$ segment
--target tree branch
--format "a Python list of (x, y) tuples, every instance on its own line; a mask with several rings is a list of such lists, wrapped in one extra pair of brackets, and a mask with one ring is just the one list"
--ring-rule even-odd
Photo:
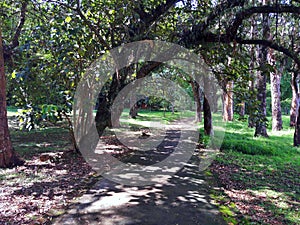
[(268, 40), (247, 39), (245, 40), (241, 38), (235, 38), (235, 41), (240, 44), (260, 45), (262, 45), (271, 48), (280, 52), (281, 52), (295, 61), (295, 62), (298, 66), (299, 69), (300, 67), (300, 58), (298, 58), (297, 54), (296, 54), (288, 49), (273, 42)]
[(215, 8), (208, 16), (203, 24), (201, 24), (202, 31), (208, 28), (214, 20), (218, 17), (224, 12), (228, 9), (232, 9), (239, 6), (243, 7), (246, 1), (244, 0), (229, 0), (227, 1), (222, 3), (215, 7)]
[(84, 25), (85, 25), (95, 34), (102, 45), (108, 49), (110, 49), (110, 47), (109, 45), (100, 34), (98, 29), (91, 23), (90, 22), (85, 16), (82, 12), (80, 8), (80, 2), (81, 1), (77, 0), (77, 6), (78, 7), (74, 8), (68, 4), (60, 1), (53, 0), (49, 0), (46, 2), (50, 2), (64, 7), (73, 11), (77, 13), (83, 21)]
[(242, 11), (238, 12), (235, 17), (234, 21), (232, 21), (231, 26), (227, 29), (226, 30), (227, 35), (236, 36), (238, 28), (239, 28), (243, 21), (244, 20), (250, 18), (251, 15), (259, 13), (263, 14), (270, 13), (287, 13), (300, 14), (300, 7), (283, 5), (270, 5), (266, 6), (252, 7)]
[(18, 46), (19, 46), (19, 37), (21, 33), (23, 27), (25, 23), (27, 7), (28, 3), (27, 1), (23, 1), (21, 6), (20, 17), (19, 23), (16, 29), (16, 31), (14, 35), (10, 45), (9, 48), (11, 50)]
[(179, 2), (179, 0), (166, 0), (166, 3), (160, 5), (156, 8), (150, 12), (148, 13), (147, 13), (142, 9), (138, 9), (137, 11), (140, 16), (142, 21), (143, 21), (145, 26), (147, 27), (151, 25), (154, 22), (162, 15), (168, 11), (171, 7), (175, 5), (175, 3)]

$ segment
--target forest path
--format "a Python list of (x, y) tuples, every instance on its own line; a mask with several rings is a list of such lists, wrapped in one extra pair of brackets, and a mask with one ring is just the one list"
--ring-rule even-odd
[[(159, 174), (159, 180), (155, 184), (131, 186), (117, 183), (108, 179), (104, 178), (99, 181), (85, 194), (79, 199), (78, 203), (72, 206), (67, 213), (56, 219), (55, 224), (62, 224), (66, 225), (73, 224), (83, 225), (83, 224), (120, 225), (207, 225), (226, 225), (215, 205), (212, 205), (209, 195), (210, 187), (203, 172), (199, 171), (200, 160), (197, 152), (195, 150), (193, 155), (187, 163), (175, 174), (170, 175), (169, 173)], [(152, 165), (165, 159), (172, 154), (174, 154), (174, 150), (178, 145), (182, 132), (175, 127), (166, 131), (164, 139), (158, 147), (150, 151), (135, 151), (122, 161), (125, 163), (144, 165)], [(133, 172), (124, 170), (124, 177), (134, 174)], [(145, 171), (146, 175), (154, 171)]]

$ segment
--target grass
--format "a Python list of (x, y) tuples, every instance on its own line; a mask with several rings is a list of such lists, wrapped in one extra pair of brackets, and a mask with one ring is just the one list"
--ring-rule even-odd
[[(300, 149), (293, 146), (293, 135), (294, 129), (289, 128), (289, 118), (283, 115), (283, 131), (275, 132), (268, 130), (269, 138), (265, 138), (261, 137), (257, 138), (253, 138), (254, 129), (248, 128), (247, 122), (237, 120), (227, 123), (225, 137), (221, 147), (221, 152), (216, 159), (216, 163), (210, 168), (220, 181), (220, 185), (224, 188), (225, 192), (217, 191), (213, 192), (212, 196), (220, 207), (220, 209), (226, 219), (233, 224), (268, 224), (269, 218), (264, 218), (269, 212), (269, 217), (272, 217), (271, 224), (277, 222), (280, 224), (300, 224), (300, 214), (299, 210), (300, 204)], [(236, 207), (230, 207), (227, 202), (234, 203), (244, 214), (243, 220), (238, 217), (236, 211), (238, 211)], [(253, 208), (252, 211), (244, 209), (248, 207)], [(242, 199), (242, 195), (247, 197), (248, 199)], [(230, 208), (233, 213), (227, 213)]]
[(121, 124), (124, 124), (132, 126), (141, 127), (147, 127), (149, 124), (149, 122), (159, 122), (164, 124), (168, 124), (172, 122), (181, 118), (193, 117), (196, 114), (192, 111), (187, 110), (185, 111), (179, 112), (175, 112), (173, 113), (169, 111), (164, 112), (163, 110), (156, 111), (152, 111), (144, 109), (140, 109), (138, 112), (138, 115), (136, 119), (133, 119), (129, 118), (129, 109), (124, 109), (120, 118)]
[(52, 127), (48, 128), (41, 129), (28, 131), (12, 130), (11, 132), (12, 142), (15, 149), (20, 155), (26, 159), (30, 159), (33, 156), (37, 154), (51, 152), (56, 152), (61, 151), (70, 145), (69, 131), (67, 129), (59, 127)]

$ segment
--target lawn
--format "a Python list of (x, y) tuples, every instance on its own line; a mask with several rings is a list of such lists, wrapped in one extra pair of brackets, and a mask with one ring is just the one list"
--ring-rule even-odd
[[(300, 224), (300, 149), (292, 146), (294, 129), (289, 127), (289, 120), (288, 116), (283, 116), (283, 130), (278, 132), (272, 132), (269, 127), (268, 133), (270, 138), (253, 138), (254, 129), (248, 128), (247, 122), (237, 121), (227, 123), (225, 137), (221, 147), (221, 153), (209, 169), (219, 182), (220, 189), (212, 190), (212, 196), (223, 214), (225, 219), (233, 224)], [(212, 174), (207, 172), (208, 175)]]

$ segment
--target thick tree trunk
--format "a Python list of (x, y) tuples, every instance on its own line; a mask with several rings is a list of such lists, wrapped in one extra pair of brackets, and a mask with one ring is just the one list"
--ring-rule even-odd
[(195, 122), (202, 122), (202, 114), (201, 97), (201, 91), (198, 83), (193, 81), (192, 80), (191, 84), (193, 92), (196, 108)]
[[(262, 69), (262, 71), (258, 72), (257, 84), (257, 88), (258, 92), (257, 97), (258, 103), (259, 101), (258, 114), (259, 118), (256, 121), (255, 129), (255, 133), (254, 136), (261, 136), (268, 137), (266, 123), (267, 119), (266, 118), (266, 84), (268, 73), (269, 72), (265, 69), (266, 67), (268, 52), (268, 48), (264, 46), (263, 45), (260, 49), (259, 60), (259, 64)], [(265, 39), (269, 39), (270, 35), (269, 19), (269, 15), (264, 14), (262, 23), (263, 27), (263, 36)]]
[(8, 126), (7, 110), (6, 105), (6, 83), (4, 65), (4, 57), (3, 53), (2, 36), (1, 27), (0, 29), (0, 167), (5, 168), (20, 165), (24, 163), (24, 161), (19, 158), (13, 149), (10, 137)]
[[(280, 72), (275, 68), (275, 70), (275, 71), (270, 73), (271, 92), (272, 110), (272, 130), (274, 131), (278, 131), (282, 130), (282, 121), (281, 102), (281, 92), (280, 90), (281, 76)], [(275, 66), (275, 57), (274, 53), (272, 49), (269, 49), (269, 60), (271, 65)]]
[[(204, 84), (204, 90), (203, 97), (204, 95), (203, 106), (204, 124), (204, 131), (205, 135), (213, 136), (214, 134), (212, 120), (212, 115), (211, 108), (209, 103), (212, 102), (211, 89), (210, 81), (208, 77), (204, 76), (203, 78)], [(210, 98), (210, 101), (207, 99)]]
[(233, 121), (233, 83), (234, 85), (233, 81), (228, 81), (226, 85), (226, 92), (223, 93), (223, 121)]
[(271, 88), (272, 106), (272, 130), (274, 131), (278, 131), (282, 130), (282, 118), (281, 107), (280, 98), (281, 94), (280, 89), (280, 85), (281, 75), (277, 73), (271, 73)]
[(292, 73), (291, 85), (292, 91), (292, 99), (290, 113), (290, 126), (292, 127), (296, 126), (297, 116), (297, 111), (298, 107), (299, 99), (296, 88), (295, 89), (296, 82), (295, 85), (293, 84), (296, 80), (297, 76), (297, 73), (293, 72), (295, 73)]
[(213, 131), (212, 120), (212, 115), (208, 99), (207, 99), (205, 95), (204, 98), (203, 106), (204, 120), (204, 131), (205, 135), (213, 136), (214, 135)]
[(99, 105), (97, 109), (97, 111), (95, 119), (97, 130), (100, 137), (103, 133), (106, 127), (110, 127), (111, 125), (111, 117), (110, 106), (106, 99), (104, 99)]

